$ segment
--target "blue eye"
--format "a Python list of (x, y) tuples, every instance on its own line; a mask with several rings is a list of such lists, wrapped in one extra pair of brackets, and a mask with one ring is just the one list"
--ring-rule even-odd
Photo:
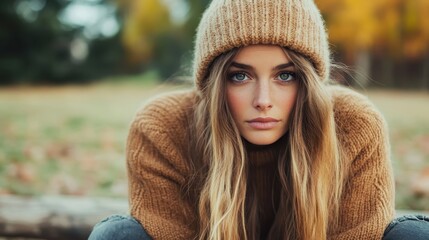
[(230, 79), (233, 81), (237, 82), (241, 82), (247, 80), (248, 78), (246, 74), (244, 73), (234, 73), (230, 75)]
[(282, 82), (287, 82), (295, 79), (295, 73), (287, 72), (283, 72), (278, 75), (279, 80), (284, 81)]

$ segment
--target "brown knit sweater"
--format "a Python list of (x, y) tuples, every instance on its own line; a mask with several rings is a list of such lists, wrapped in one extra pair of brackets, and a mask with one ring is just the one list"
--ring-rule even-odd
[[(183, 188), (190, 175), (188, 148), (190, 136), (189, 129), (195, 106), (195, 92), (190, 92), (175, 93), (153, 100), (139, 111), (131, 126), (127, 144), (127, 162), (129, 181), (129, 196), (131, 215), (138, 220), (153, 239), (192, 239), (196, 233), (195, 227), (192, 223), (196, 218), (197, 211), (194, 204), (199, 200), (182, 198)], [(330, 87), (333, 97), (335, 118), (339, 140), (346, 149), (344, 160), (350, 163), (349, 179), (341, 202), (339, 227), (335, 229), (331, 228), (329, 239), (381, 239), (384, 230), (394, 216), (394, 189), (386, 126), (383, 118), (366, 97), (342, 87)], [(275, 143), (269, 146), (257, 147), (250, 144), (246, 145), (250, 163), (250, 173), (252, 177), (249, 181), (256, 189), (261, 222), (266, 223), (261, 226), (262, 235), (268, 231), (275, 215), (275, 190), (278, 186), (272, 174), (276, 166), (275, 160), (279, 145)]]

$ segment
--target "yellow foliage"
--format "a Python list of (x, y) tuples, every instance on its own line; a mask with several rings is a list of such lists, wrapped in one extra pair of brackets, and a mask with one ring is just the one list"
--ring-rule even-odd
[(135, 63), (144, 62), (150, 59), (153, 55), (153, 47), (157, 37), (170, 29), (171, 24), (169, 12), (166, 6), (159, 0), (117, 0), (120, 1), (120, 6), (124, 9), (126, 14), (125, 17), (123, 34), (122, 36), (125, 47), (128, 50), (130, 62)]
[(327, 23), (331, 42), (339, 45), (346, 49), (346, 51), (355, 52), (363, 49), (367, 49), (374, 45), (376, 41), (376, 37), (379, 30), (378, 25), (378, 14), (386, 1), (387, 0), (367, 1), (345, 0), (317, 0), (318, 4), (322, 6), (321, 9), (325, 16), (327, 16), (328, 21)]
[[(429, 51), (429, 0), (364, 0), (360, 1), (354, 0), (315, 0), (325, 18), (331, 42), (337, 46), (349, 56), (354, 56), (360, 51), (370, 51), (375, 49), (389, 52), (391, 55), (402, 56), (409, 58), (416, 58), (421, 57)], [(150, 59), (153, 55), (153, 47), (157, 37), (170, 30), (172, 25), (168, 9), (161, 0), (115, 0), (125, 14), (123, 34), (123, 43), (128, 51), (130, 60), (135, 63), (144, 62)]]
[(403, 55), (409, 58), (417, 58), (429, 50), (429, 22), (428, 18), (429, 14), (429, 0), (413, 0), (411, 1), (406, 1), (404, 4), (404, 34), (405, 32), (403, 47)]
[(327, 23), (330, 40), (333, 44), (338, 46), (342, 49), (349, 55), (354, 55), (359, 51), (366, 50), (371, 50), (377, 48), (386, 50), (395, 55), (401, 54), (406, 57), (422, 57), (429, 49), (429, 0), (370, 0), (366, 1), (346, 0), (315, 0), (319, 7)]
[(427, 0), (419, 0), (419, 5), (418, 7), (420, 11), (419, 15), (421, 16), (421, 25), (422, 33), (426, 40), (426, 44), (427, 42), (429, 45), (429, 1)]
[(401, 0), (381, 0), (384, 2), (380, 6), (377, 13), (377, 18), (375, 23), (377, 26), (377, 32), (374, 38), (376, 39), (374, 47), (385, 50), (389, 51), (393, 55), (397, 54), (401, 47), (401, 16), (399, 11), (398, 11), (401, 7)]

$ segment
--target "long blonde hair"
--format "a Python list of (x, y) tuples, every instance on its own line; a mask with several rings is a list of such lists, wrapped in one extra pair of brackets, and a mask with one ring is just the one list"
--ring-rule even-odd
[[(337, 139), (332, 102), (329, 92), (316, 73), (312, 64), (304, 56), (285, 49), (285, 53), (295, 65), (299, 86), (296, 104), (292, 112), (287, 138), (279, 156), (277, 178), (280, 183), (280, 201), (276, 217), (268, 235), (268, 239), (327, 239), (328, 229), (336, 224), (343, 183), (345, 168), (341, 162), (341, 148)], [(260, 224), (254, 215), (246, 213), (246, 198), (248, 171), (248, 162), (242, 139), (229, 110), (225, 94), (227, 69), (239, 49), (234, 49), (217, 58), (210, 66), (210, 70), (198, 99), (198, 104), (194, 118), (193, 140), (191, 152), (195, 175), (189, 184), (199, 200), (196, 207), (198, 211), (198, 239), (259, 239), (258, 233), (254, 230)]]

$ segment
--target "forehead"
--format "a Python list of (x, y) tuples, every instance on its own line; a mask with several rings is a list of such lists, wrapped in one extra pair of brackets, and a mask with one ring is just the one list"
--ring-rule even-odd
[(250, 45), (240, 48), (238, 52), (234, 57), (233, 61), (245, 64), (252, 65), (257, 64), (255, 65), (266, 64), (281, 64), (286, 63), (291, 61), (286, 54), (284, 49), (277, 45)]

